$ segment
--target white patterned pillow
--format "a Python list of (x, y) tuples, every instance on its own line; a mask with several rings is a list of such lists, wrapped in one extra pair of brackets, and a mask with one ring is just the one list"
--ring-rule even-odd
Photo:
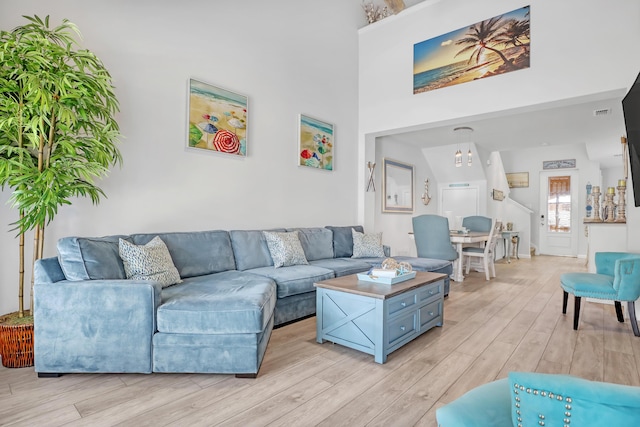
[(308, 263), (298, 235), (298, 230), (290, 232), (273, 232), (263, 231), (273, 263), (275, 268), (286, 266), (299, 265)]
[(125, 272), (127, 279), (150, 280), (161, 282), (163, 288), (178, 283), (182, 281), (172, 259), (167, 247), (160, 237), (156, 236), (144, 246), (140, 245), (136, 245), (125, 240), (119, 238), (119, 254), (123, 261)]
[(382, 244), (382, 233), (367, 234), (358, 232), (352, 228), (353, 246), (353, 253), (352, 258), (377, 257), (385, 257), (385, 256)]

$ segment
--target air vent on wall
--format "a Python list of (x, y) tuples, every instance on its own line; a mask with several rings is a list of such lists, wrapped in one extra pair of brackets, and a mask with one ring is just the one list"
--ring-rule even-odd
[(606, 108), (608, 109), (597, 109), (593, 111), (593, 114), (595, 117), (609, 115), (611, 112), (611, 108)]

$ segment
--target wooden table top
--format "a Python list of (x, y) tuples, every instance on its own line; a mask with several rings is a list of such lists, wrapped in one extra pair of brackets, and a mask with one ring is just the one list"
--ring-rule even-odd
[(392, 285), (362, 281), (359, 280), (356, 274), (336, 278), (314, 283), (314, 286), (334, 290), (370, 297), (381, 299), (386, 299), (407, 291), (438, 281), (446, 277), (446, 274), (427, 272), (416, 272), (416, 277), (412, 279)]

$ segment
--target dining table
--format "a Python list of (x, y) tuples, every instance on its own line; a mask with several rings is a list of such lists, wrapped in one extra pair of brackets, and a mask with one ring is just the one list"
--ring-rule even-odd
[(458, 258), (454, 263), (453, 273), (451, 279), (457, 282), (464, 282), (463, 267), (463, 245), (468, 244), (479, 243), (488, 241), (489, 237), (489, 232), (476, 232), (472, 231), (464, 232), (453, 230), (450, 233), (451, 242), (455, 245), (458, 254)]

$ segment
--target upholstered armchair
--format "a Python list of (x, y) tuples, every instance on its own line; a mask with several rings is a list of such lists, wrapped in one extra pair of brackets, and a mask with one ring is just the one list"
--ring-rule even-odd
[(640, 387), (635, 387), (609, 383), (590, 381), (573, 376), (522, 372), (510, 372), (507, 378), (482, 385), (468, 392), (456, 400), (436, 410), (437, 425), (441, 427), (554, 426), (637, 426), (640, 422)]
[(458, 258), (458, 254), (451, 244), (449, 224), (446, 217), (435, 215), (421, 215), (412, 218), (414, 236), (418, 257), (438, 259), (453, 261)]
[(614, 301), (618, 322), (624, 322), (621, 304), (625, 300), (628, 304), (628, 309), (631, 325), (635, 336), (640, 336), (640, 332), (638, 326), (635, 313), (635, 302), (640, 296), (640, 254), (621, 252), (596, 252), (595, 257), (596, 273), (588, 273), (576, 272), (563, 274), (560, 279), (563, 290), (563, 313), (566, 314), (568, 297), (569, 292), (574, 295), (574, 316), (573, 329), (578, 330), (580, 306), (582, 297), (586, 297)]

